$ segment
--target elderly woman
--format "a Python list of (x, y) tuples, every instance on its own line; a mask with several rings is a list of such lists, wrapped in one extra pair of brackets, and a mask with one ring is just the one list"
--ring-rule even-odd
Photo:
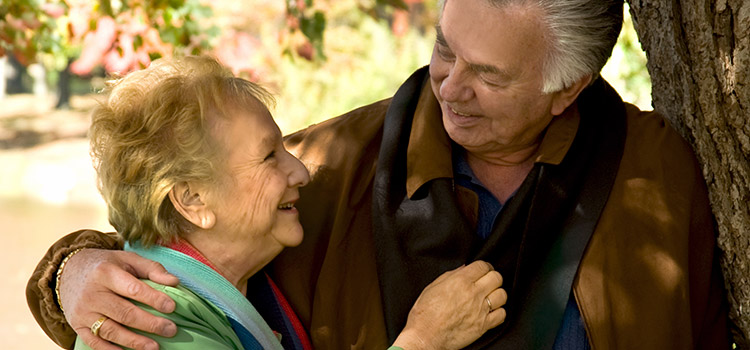
[[(308, 172), (299, 160), (285, 150), (280, 132), (266, 106), (272, 102), (270, 95), (256, 84), (235, 77), (212, 58), (187, 57), (170, 61), (162, 60), (112, 83), (107, 90), (107, 99), (94, 111), (90, 137), (101, 192), (108, 205), (110, 222), (126, 242), (126, 249), (160, 263), (182, 283), (175, 287), (146, 282), (174, 299), (176, 306), (174, 313), (164, 314), (144, 304), (138, 304), (144, 310), (169, 319), (177, 325), (177, 335), (169, 338), (148, 334), (163, 350), (175, 347), (203, 349), (312, 349), (306, 333), (281, 292), (262, 270), (282, 249), (300, 244), (304, 234), (294, 205), (299, 196), (298, 188), (309, 182)], [(488, 320), (487, 314), (476, 310), (491, 293), (502, 294), (497, 278), (478, 262), (443, 275), (427, 287), (413, 308), (406, 327), (393, 345), (410, 349), (459, 348), (472, 342), (488, 329), (503, 322), (504, 312)], [(496, 280), (477, 293), (454, 293), (462, 281)], [(97, 337), (102, 325), (112, 320), (102, 317), (92, 324), (90, 337)], [(87, 347), (80, 336), (75, 344), (78, 349)]]

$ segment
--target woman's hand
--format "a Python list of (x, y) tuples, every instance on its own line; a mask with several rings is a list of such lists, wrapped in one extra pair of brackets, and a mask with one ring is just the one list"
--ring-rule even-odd
[[(126, 329), (123, 325), (167, 337), (175, 336), (177, 328), (173, 322), (155, 316), (137, 307), (124, 298), (133, 299), (153, 307), (163, 313), (171, 313), (175, 307), (174, 301), (164, 294), (156, 291), (138, 279), (145, 278), (160, 284), (175, 286), (179, 283), (178, 279), (169, 273), (159, 264), (129, 252), (92, 249), (84, 249), (70, 258), (63, 269), (59, 288), (62, 305), (67, 321), (85, 343), (96, 350), (111, 349), (120, 349), (112, 343), (135, 349), (158, 349), (158, 344), (153, 340)], [(100, 327), (98, 336), (94, 335), (89, 327), (103, 316), (108, 317)]]
[(502, 306), (506, 304), (507, 296), (505, 290), (500, 288), (502, 284), (502, 277), (488, 262), (476, 261), (469, 265), (461, 267), (443, 274), (425, 288), (415, 303), (409, 314), (406, 326), (393, 344), (406, 350), (431, 349), (460, 349), (472, 343), (488, 330), (497, 326), (505, 320), (506, 313)]

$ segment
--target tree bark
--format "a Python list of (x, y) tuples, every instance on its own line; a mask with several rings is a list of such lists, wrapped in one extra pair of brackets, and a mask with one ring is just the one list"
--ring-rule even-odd
[(648, 59), (647, 67), (652, 79), (654, 105), (691, 144), (702, 167), (718, 229), (718, 245), (722, 252), (721, 260), (730, 306), (730, 317), (739, 329), (735, 337), (738, 346), (746, 347), (750, 334), (750, 165), (750, 67), (750, 3), (744, 0), (629, 0), (634, 25)]

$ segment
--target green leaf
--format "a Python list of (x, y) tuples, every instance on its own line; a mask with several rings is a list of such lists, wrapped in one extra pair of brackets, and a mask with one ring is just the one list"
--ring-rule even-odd
[(133, 41), (133, 48), (136, 50), (142, 46), (143, 44), (143, 39), (141, 35), (135, 35)]
[(323, 33), (325, 29), (326, 25), (326, 19), (325, 15), (320, 11), (316, 11), (312, 18), (302, 18), (300, 22), (300, 28), (305, 36), (314, 44), (319, 41), (323, 41)]
[(162, 40), (166, 43), (177, 44), (178, 31), (173, 27), (168, 27), (160, 31), (160, 36)]
[(168, 3), (169, 7), (174, 8), (179, 8), (185, 5), (185, 0), (168, 0)]
[(202, 5), (197, 5), (191, 13), (197, 16), (198, 17), (205, 18), (209, 18), (213, 15), (213, 11), (211, 7)]
[(162, 17), (165, 23), (165, 25), (169, 26), (170, 25), (173, 18), (173, 10), (170, 8), (168, 8), (163, 12)]
[(214, 25), (209, 28), (208, 28), (203, 32), (206, 33), (211, 38), (219, 36), (221, 33), (221, 32), (220, 28)]
[(377, 0), (375, 4), (380, 5), (391, 6), (395, 8), (404, 10), (408, 10), (408, 7), (404, 0)]

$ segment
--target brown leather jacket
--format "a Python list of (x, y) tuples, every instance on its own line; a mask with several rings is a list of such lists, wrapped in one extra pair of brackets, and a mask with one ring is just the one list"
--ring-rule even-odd
[[(580, 265), (573, 289), (593, 349), (728, 349), (727, 309), (715, 245), (715, 232), (703, 178), (689, 146), (655, 113), (645, 113), (627, 104), (627, 137), (623, 156), (614, 186)], [(275, 279), (309, 331), (316, 349), (383, 349), (388, 347), (372, 238), (372, 181), (382, 133), (383, 118), (391, 100), (384, 100), (290, 135), (285, 144), (311, 171), (311, 183), (301, 190), (300, 215), (306, 236), (301, 246), (285, 250), (272, 264)], [(65, 323), (53, 296), (54, 272), (65, 254), (80, 246), (116, 249), (121, 246), (115, 237), (92, 231), (79, 231), (58, 241), (41, 261), (28, 285), (27, 296), (31, 310), (48, 335), (61, 346), (70, 347), (74, 339), (73, 331)], [(438, 106), (427, 85), (419, 100), (407, 153), (407, 192), (411, 194), (424, 183), (438, 177), (452, 176), (452, 167), (444, 152), (450, 152), (449, 141), (440, 123)], [(562, 161), (576, 133), (579, 119), (575, 104), (564, 114), (554, 119), (544, 137), (537, 160), (553, 164)], [(477, 200), (472, 191), (458, 187), (458, 199), (468, 216), (476, 218)]]

